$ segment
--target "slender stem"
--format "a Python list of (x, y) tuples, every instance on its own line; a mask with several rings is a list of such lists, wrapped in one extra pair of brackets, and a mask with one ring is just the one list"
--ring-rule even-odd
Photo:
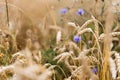
[(9, 17), (8, 8), (8, 4), (7, 0), (5, 0), (6, 8), (6, 13), (8, 26), (9, 28)]

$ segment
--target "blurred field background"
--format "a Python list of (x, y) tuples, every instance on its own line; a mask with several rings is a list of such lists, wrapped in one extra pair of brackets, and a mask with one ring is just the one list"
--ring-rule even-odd
[(120, 0), (0, 0), (0, 80), (120, 80)]

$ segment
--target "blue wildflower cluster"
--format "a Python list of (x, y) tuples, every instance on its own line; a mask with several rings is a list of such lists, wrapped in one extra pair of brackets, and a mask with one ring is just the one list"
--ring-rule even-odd
[(59, 11), (61, 12), (59, 13), (64, 14), (68, 12), (68, 8), (64, 8)]
[[(77, 10), (76, 14), (79, 15), (84, 15), (85, 11), (84, 10), (80, 8), (80, 9)], [(64, 14), (68, 12), (68, 8), (64, 8), (59, 11), (61, 12), (59, 13)]]
[(96, 68), (92, 68), (92, 71), (95, 75), (98, 71), (98, 69)]
[[(77, 43), (80, 42), (81, 38), (81, 36), (74, 36), (73, 41)], [(81, 8), (77, 10), (76, 14), (79, 15), (84, 15), (84, 13), (85, 13), (83, 9), (81, 9)], [(61, 12), (59, 13), (64, 14), (68, 12), (68, 8), (64, 8), (59, 11)]]
[(80, 42), (81, 38), (81, 36), (74, 36), (73, 41), (77, 43)]
[(84, 14), (84, 10), (82, 9), (77, 9), (79, 10), (75, 13), (78, 15), (83, 15)]

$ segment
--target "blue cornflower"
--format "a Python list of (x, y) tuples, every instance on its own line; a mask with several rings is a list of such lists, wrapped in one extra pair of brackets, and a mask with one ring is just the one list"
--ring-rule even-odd
[(95, 75), (98, 71), (98, 69), (96, 68), (92, 68), (92, 71)]
[(83, 15), (85, 13), (83, 9), (77, 9), (79, 10), (75, 13), (78, 15)]
[(66, 14), (64, 13), (68, 12), (68, 8), (64, 8), (60, 10), (61, 15), (62, 14)]
[(73, 41), (77, 43), (80, 42), (81, 38), (81, 36), (74, 36)]

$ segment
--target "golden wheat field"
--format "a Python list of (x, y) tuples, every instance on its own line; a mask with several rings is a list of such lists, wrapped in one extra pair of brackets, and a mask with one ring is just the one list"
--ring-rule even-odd
[(120, 0), (0, 0), (0, 80), (120, 80)]

